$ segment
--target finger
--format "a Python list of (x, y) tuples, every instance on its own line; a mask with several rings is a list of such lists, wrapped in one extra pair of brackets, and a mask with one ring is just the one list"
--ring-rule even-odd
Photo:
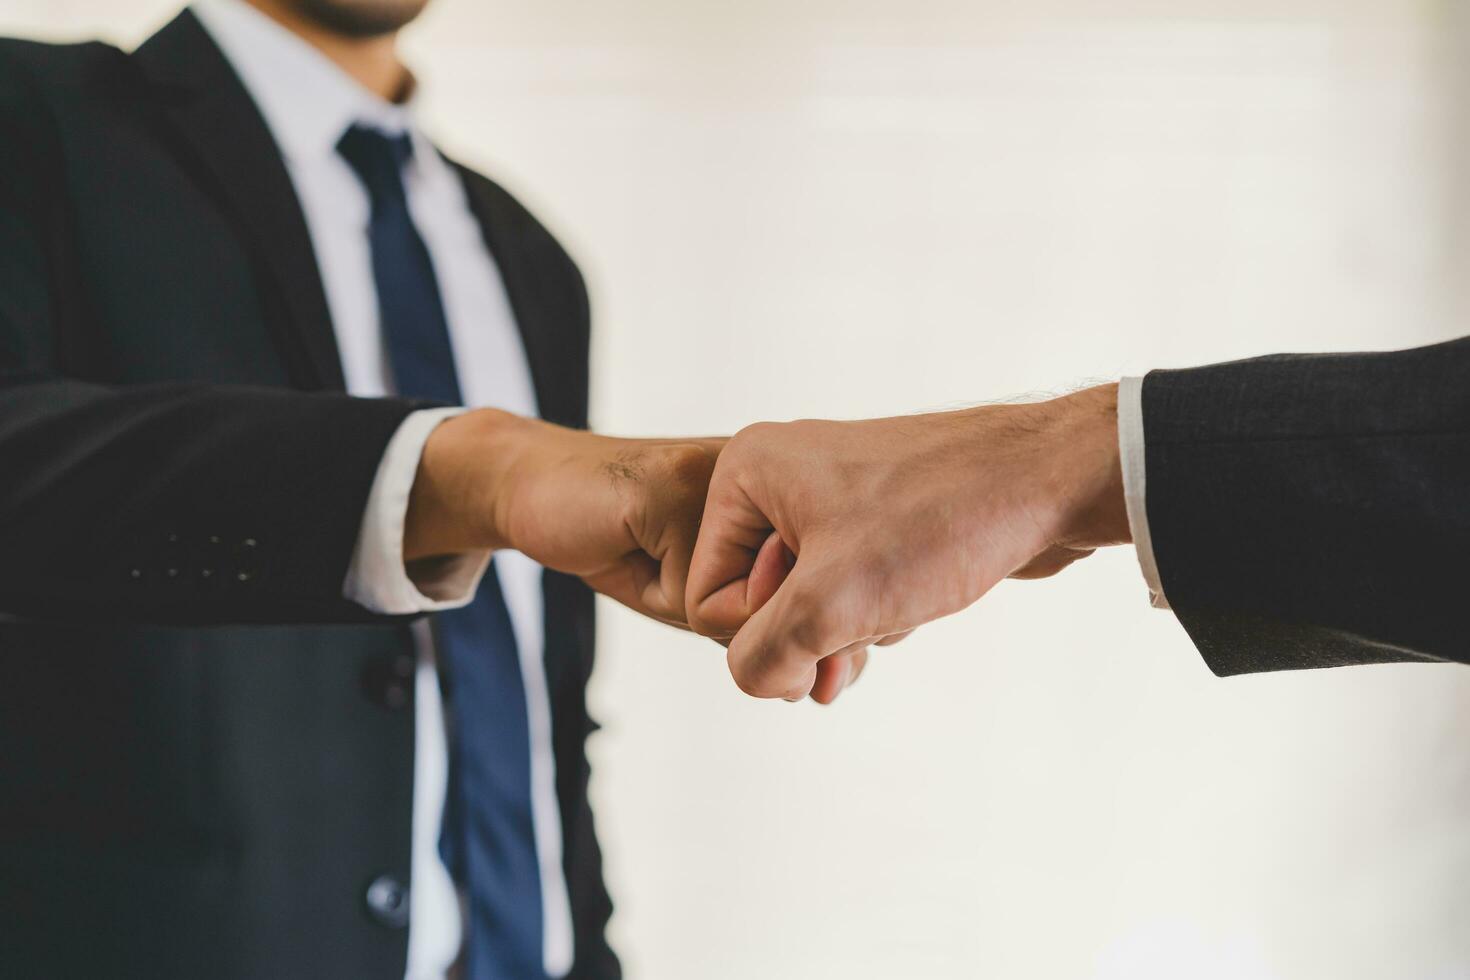
[[(658, 563), (642, 552), (628, 556), (614, 571), (584, 577), (584, 581), (597, 592), (605, 595), (644, 617), (686, 632), (693, 632), (687, 622), (666, 615), (666, 605), (658, 598), (651, 606), (648, 600), (650, 593), (658, 597), (660, 593), (656, 580), (659, 573)], [(728, 647), (729, 638), (715, 637), (714, 641)]]
[(864, 610), (860, 598), (844, 587), (846, 576), (829, 573), (815, 561), (798, 561), (773, 598), (750, 618), (731, 641), (727, 658), (735, 681), (743, 691), (757, 697), (801, 697), (810, 693), (818, 677), (818, 664), (830, 654), (842, 652), (868, 635), (863, 621), (872, 610)]
[(848, 684), (852, 677), (855, 654), (838, 654), (826, 658), (818, 663), (816, 680), (813, 685), (810, 696), (815, 701), (824, 705), (831, 704)]
[(652, 455), (642, 475), (642, 505), (627, 528), (637, 549), (622, 559), (633, 567), (639, 582), (641, 602), (659, 618), (680, 623), (688, 622), (685, 605), (688, 574), (709, 485), (719, 449), (697, 443), (693, 449), (686, 442)]
[(746, 597), (746, 616), (752, 615), (772, 599), (794, 567), (797, 558), (781, 539), (779, 533), (772, 531), (757, 554), (747, 580)]
[(875, 641), (875, 645), (880, 646), (889, 646), (900, 642), (905, 639), (913, 633), (915, 629), (909, 629), (901, 632), (889, 635)]
[(583, 580), (597, 592), (605, 595), (646, 617), (671, 625), (687, 629), (681, 610), (678, 616), (671, 615), (669, 604), (662, 599), (659, 581), (661, 573), (660, 563), (646, 553), (638, 551), (627, 555), (613, 567), (603, 571), (583, 576)]
[(871, 638), (864, 638), (849, 645), (845, 648), (819, 662), (817, 666), (817, 677), (812, 689), (811, 698), (825, 705), (833, 703), (844, 690), (852, 685), (865, 666), (868, 659)]
[(749, 579), (773, 529), (769, 520), (732, 477), (717, 464), (706, 502), (688, 574), (686, 607), (691, 625), (699, 633), (710, 636), (730, 636), (742, 627), (759, 606), (752, 606)]
[[(745, 580), (745, 594), (741, 622), (747, 619), (768, 602), (776, 593), (795, 565), (795, 555), (787, 548), (777, 532), (772, 531), (756, 555), (749, 574)], [(734, 636), (735, 630), (731, 629), (720, 634), (708, 634), (712, 639), (727, 640)]]
[(688, 574), (697, 531), (692, 518), (687, 523), (679, 522), (667, 531), (667, 540), (660, 542), (656, 555), (635, 554), (628, 560), (650, 558), (653, 572), (644, 582), (642, 598), (645, 604), (660, 617), (683, 623), (687, 622), (686, 596)]

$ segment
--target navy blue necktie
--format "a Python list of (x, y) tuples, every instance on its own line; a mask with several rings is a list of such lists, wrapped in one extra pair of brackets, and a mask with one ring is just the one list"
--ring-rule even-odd
[[(448, 868), (469, 896), (464, 980), (525, 980), (544, 977), (542, 954), (542, 901), (531, 809), (530, 752), (526, 701), (512, 623), (492, 564), (470, 606), (437, 616), (437, 650), (448, 675), (452, 718), (449, 782), (440, 847)], [(429, 254), (409, 214), (401, 170), (413, 153), (409, 137), (353, 125), (337, 146), (367, 188), (371, 201), (369, 238), (384, 341), (399, 395), (462, 404), (446, 316)]]

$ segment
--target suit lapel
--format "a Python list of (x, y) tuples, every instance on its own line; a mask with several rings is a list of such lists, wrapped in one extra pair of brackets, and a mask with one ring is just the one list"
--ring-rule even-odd
[(267, 326), (274, 334), (293, 383), (303, 388), (344, 390), (345, 384), (328, 308), (305, 220), (282, 156), (264, 120), (227, 61), (197, 19), (186, 9), (136, 51), (133, 57), (153, 83), (168, 124), (175, 132), (186, 163), (193, 165), (202, 184), (241, 229), (261, 277), (275, 286), (280, 309), (266, 309)]
[(562, 425), (580, 428), (586, 426), (585, 382), (579, 383), (575, 362), (579, 357), (585, 366), (585, 351), (578, 352), (567, 337), (566, 312), (544, 294), (546, 287), (543, 265), (549, 258), (528, 248), (524, 230), (516, 225), (520, 217), (508, 203), (508, 195), (490, 181), (451, 161), (466, 188), (468, 200), (491, 252), (499, 268), (528, 359), (541, 417)]

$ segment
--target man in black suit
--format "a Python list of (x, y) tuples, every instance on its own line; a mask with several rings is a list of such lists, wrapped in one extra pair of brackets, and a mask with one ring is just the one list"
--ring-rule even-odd
[(663, 621), (682, 622), (685, 576), (716, 443), (605, 439), (586, 432), (589, 304), (577, 268), (545, 229), (500, 186), (443, 158), (412, 125), (410, 77), (394, 56), (393, 37), (424, 0), (200, 0), (130, 55), (107, 46), (0, 42), (0, 803), (0, 975), (21, 977), (256, 978), (616, 978), (620, 969), (602, 934), (610, 911), (587, 794), (585, 685), (593, 664), (593, 587)]
[[(1423, 348), (1385, 353), (1282, 355), (1185, 370), (1161, 371), (1037, 404), (987, 406), (964, 411), (859, 422), (804, 422), (752, 426), (732, 439), (718, 461), (689, 580), (689, 617), (699, 632), (732, 638), (728, 658), (737, 683), (754, 696), (832, 700), (865, 658), (867, 649), (973, 603), (1001, 579), (1049, 576), (1101, 546), (1133, 542), (1156, 606), (1172, 608), (1211, 668), (1218, 675), (1399, 661), (1470, 662), (1470, 644), (1463, 633), (1470, 524), (1470, 338)], [(753, 586), (789, 571), (779, 590)]]

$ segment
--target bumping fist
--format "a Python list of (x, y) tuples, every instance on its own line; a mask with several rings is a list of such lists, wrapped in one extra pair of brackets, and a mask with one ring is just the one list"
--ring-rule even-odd
[(697, 632), (727, 641), (730, 671), (741, 689), (757, 697), (831, 700), (852, 674), (854, 661), (871, 645), (893, 642), (924, 623), (967, 607), (1004, 578), (1049, 576), (1103, 545), (1129, 540), (1116, 435), (1116, 385), (1107, 385), (1039, 404), (989, 406), (956, 412), (853, 422), (807, 421), (749, 426), (730, 441), (716, 463), (688, 578), (688, 621)]
[(648, 616), (680, 627), (687, 623), (685, 604), (687, 576), (708, 485), (723, 439), (630, 439), (607, 437), (485, 408), (441, 423), (426, 444), (410, 499), (405, 529), (404, 558), (409, 562), (468, 551), (513, 547), (550, 569), (578, 576), (594, 589)]

